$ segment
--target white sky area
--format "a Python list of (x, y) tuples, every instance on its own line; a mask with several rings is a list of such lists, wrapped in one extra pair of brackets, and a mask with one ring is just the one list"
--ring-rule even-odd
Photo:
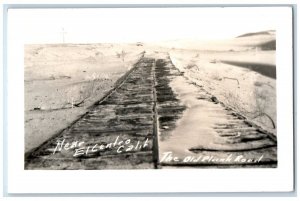
[(245, 33), (272, 29), (276, 30), (277, 23), (281, 20), (277, 15), (281, 8), (245, 8), (237, 8), (105, 8), (83, 9), (10, 9), (8, 15), (8, 33), (8, 37), (13, 37), (14, 34), (21, 35), (24, 42), (28, 44), (41, 43), (62, 43), (63, 39), (62, 30), (65, 29), (65, 43), (87, 43), (110, 42), (135, 42), (140, 41), (145, 42), (180, 39), (190, 39), (207, 40), (232, 38)]

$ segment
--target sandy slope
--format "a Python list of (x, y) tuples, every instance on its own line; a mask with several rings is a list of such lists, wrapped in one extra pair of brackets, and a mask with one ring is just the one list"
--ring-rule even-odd
[[(254, 63), (276, 67), (275, 51), (262, 51), (254, 45), (262, 42), (272, 40), (275, 36), (270, 36), (255, 36), (235, 39), (235, 43), (231, 46), (222, 47), (222, 43), (219, 44), (218, 51), (208, 50), (208, 47), (203, 46), (197, 50), (181, 49), (171, 49), (170, 54), (172, 61), (181, 71), (185, 72), (185, 76), (202, 86), (208, 91), (226, 104), (230, 106), (256, 122), (265, 128), (276, 133), (276, 127), (274, 130), (271, 118), (276, 125), (276, 79), (264, 75), (247, 68), (226, 64), (221, 61), (226, 60), (237, 62)], [(245, 47), (245, 41), (251, 42), (252, 38), (260, 39), (258, 43), (252, 43), (252, 48), (247, 44), (250, 48), (231, 51), (240, 43), (240, 47)]]

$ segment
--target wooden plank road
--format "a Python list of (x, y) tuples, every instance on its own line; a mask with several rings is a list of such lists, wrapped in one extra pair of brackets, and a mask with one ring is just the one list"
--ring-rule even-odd
[[(251, 122), (247, 118), (228, 107), (211, 94), (182, 75), (172, 63), (168, 57), (161, 60), (157, 59), (155, 71), (157, 76), (156, 76), (158, 95), (156, 107), (158, 111), (158, 131), (159, 163), (159, 168), (198, 167), (232, 167), (236, 168), (243, 167), (277, 167), (277, 143), (276, 136)], [(165, 90), (170, 88), (172, 90)]]
[[(198, 87), (193, 85), (200, 93), (190, 93), (198, 97), (197, 101), (205, 101), (205, 109), (218, 107), (218, 112), (213, 114), (221, 114), (223, 122), (219, 121), (220, 117), (210, 117), (214, 122), (200, 128), (204, 129), (211, 128), (204, 136), (199, 132), (200, 139), (208, 138), (201, 143), (197, 136), (194, 140), (194, 144), (184, 140), (194, 136), (184, 132), (178, 138), (178, 128), (182, 128), (180, 121), (185, 118), (193, 106), (183, 101), (180, 90), (176, 84), (176, 80), (183, 85), (192, 85), (174, 66), (167, 54), (144, 56), (112, 91), (95, 105), (88, 112), (67, 128), (25, 156), (25, 169), (149, 169), (188, 166), (224, 166), (222, 161), (183, 161), (186, 156), (214, 155), (214, 157), (225, 157), (229, 152), (235, 157), (243, 153), (257, 157), (263, 153), (265, 157), (258, 163), (232, 161), (225, 166), (236, 167), (243, 165), (263, 167), (274, 167), (277, 163), (277, 147), (276, 138), (264, 131), (248, 123), (240, 115), (228, 110), (224, 105), (211, 101), (209, 94)], [(172, 154), (167, 157), (166, 153), (177, 154), (179, 159), (175, 161)], [(216, 147), (216, 139), (220, 141)], [(201, 120), (201, 111), (198, 115)], [(177, 141), (182, 143), (173, 143)]]

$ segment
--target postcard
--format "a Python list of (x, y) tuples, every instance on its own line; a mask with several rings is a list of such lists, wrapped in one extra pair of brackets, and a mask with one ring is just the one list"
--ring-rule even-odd
[[(280, 103), (282, 99), (282, 79), (289, 79), (280, 73), (285, 67), (287, 73), (292, 71), (292, 48), (282, 48), (281, 43), (292, 44), (291, 8), (285, 7), (225, 7), (155, 8), (103, 8), (51, 9), (20, 9), (16, 12), (12, 11), (12, 19), (22, 23), (8, 34), (12, 38), (20, 33), (23, 63), (22, 96), (18, 101), (22, 102), (23, 107), (22, 160), (18, 161), (18, 169), (25, 174), (46, 174), (50, 169), (52, 174), (68, 175), (68, 170), (84, 170), (84, 174), (90, 170), (96, 171), (96, 175), (113, 171), (130, 172), (137, 170), (141, 173), (162, 174), (166, 171), (202, 172), (203, 173), (216, 171), (236, 173), (240, 171), (257, 171), (271, 178), (285, 160), (279, 157), (279, 145), (286, 142), (293, 133), (282, 133), (282, 116)], [(290, 65), (283, 66), (280, 59), (284, 57)], [(279, 16), (284, 20), (285, 26), (278, 20)], [(282, 55), (283, 50), (288, 56)]]

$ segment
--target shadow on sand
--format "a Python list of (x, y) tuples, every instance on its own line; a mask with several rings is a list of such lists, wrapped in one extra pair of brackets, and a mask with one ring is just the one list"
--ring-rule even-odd
[(249, 69), (259, 73), (263, 75), (271, 78), (276, 79), (276, 65), (266, 64), (257, 63), (247, 62), (232, 61), (222, 60), (221, 62), (223, 63), (232, 65)]

